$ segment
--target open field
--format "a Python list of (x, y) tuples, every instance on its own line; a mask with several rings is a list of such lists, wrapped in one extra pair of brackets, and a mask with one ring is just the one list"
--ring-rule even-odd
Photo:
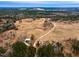
[[(32, 21), (30, 22), (26, 21), (26, 19), (23, 19), (22, 22), (17, 21), (15, 24), (17, 26), (18, 30), (10, 30), (3, 33), (4, 34), (10, 37), (11, 37), (12, 39), (10, 40), (14, 40), (11, 42), (18, 40), (18, 37), (19, 39), (22, 35), (23, 36), (27, 38), (31, 38), (30, 37), (32, 33), (35, 37), (35, 40), (39, 38), (41, 36), (48, 32), (51, 28), (46, 30), (43, 29), (43, 25), (44, 21), (42, 18), (39, 20)], [(39, 40), (42, 41), (49, 41), (53, 40), (56, 41), (60, 41), (70, 38), (79, 38), (79, 23), (68, 24), (61, 22), (55, 22), (56, 24), (56, 26), (54, 30), (50, 33), (44, 37)], [(13, 32), (15, 36), (14, 38), (13, 36), (13, 39), (12, 36), (10, 36), (11, 34), (11, 32)], [(21, 38), (21, 40), (22, 40), (22, 39)], [(8, 34), (8, 35), (7, 35), (7, 34)]]
[[(41, 39), (40, 40), (44, 41), (49, 40), (61, 41), (65, 39), (72, 38), (78, 38), (79, 32), (79, 24), (78, 26), (79, 23), (67, 24), (66, 24), (62, 22), (57, 23), (59, 22), (54, 22), (56, 23), (56, 27), (55, 27), (54, 31), (53, 31), (46, 36)], [(29, 35), (33, 34), (37, 40), (37, 38), (38, 38), (49, 31), (51, 29), (45, 30), (42, 29), (43, 25), (43, 22), (45, 21), (41, 20), (37, 20), (30, 22), (28, 22), (24, 20), (23, 19), (22, 23), (17, 24), (16, 22), (16, 25), (18, 25), (18, 29), (20, 29), (16, 31), (18, 35), (19, 34), (21, 33), (22, 35), (23, 33), (22, 34), (23, 30), (25, 35), (26, 33), (27, 37), (29, 37)], [(59, 40), (59, 39), (60, 39), (61, 40)]]
[[(30, 38), (32, 34), (33, 36), (34, 34), (34, 39), (32, 44), (33, 44), (37, 41), (40, 41), (42, 43), (47, 41), (52, 42), (53, 41), (57, 42), (61, 42), (63, 45), (64, 47), (65, 45), (65, 49), (64, 52), (69, 53), (71, 53), (70, 47), (72, 46), (70, 44), (68, 40), (67, 42), (67, 39), (72, 38), (72, 39), (76, 38), (79, 39), (79, 23), (75, 23), (69, 24), (68, 23), (51, 21), (49, 22), (55, 23), (56, 26), (55, 27), (53, 30), (54, 31), (52, 31), (45, 36), (39, 39), (39, 37), (43, 36), (45, 34), (51, 29), (54, 28), (49, 26), (48, 26), (46, 30), (45, 30), (43, 26), (45, 18), (41, 18), (36, 20), (31, 20), (31, 18), (27, 18), (29, 19), (22, 19), (22, 21), (16, 21), (16, 23), (15, 24), (18, 29), (16, 30), (13, 29), (11, 30), (6, 31), (1, 34), (0, 35), (0, 43), (1, 41), (0, 46), (2, 46), (8, 48), (9, 46), (10, 45), (11, 45), (16, 42), (19, 41), (23, 41), (27, 38)], [(71, 54), (74, 56), (75, 56), (73, 53)], [(27, 21), (30, 20), (32, 21)], [(78, 56), (77, 54), (76, 56)], [(38, 39), (40, 40), (37, 40)]]

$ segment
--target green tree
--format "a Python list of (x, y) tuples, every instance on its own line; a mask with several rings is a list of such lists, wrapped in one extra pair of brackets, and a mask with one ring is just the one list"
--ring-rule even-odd
[(59, 43), (53, 43), (55, 44), (51, 43), (53, 44), (48, 43), (50, 44), (44, 45), (41, 47), (39, 47), (38, 51), (37, 56), (44, 57), (60, 57), (65, 55), (62, 53), (63, 51), (63, 46)]
[(30, 45), (27, 49), (27, 56), (30, 57), (34, 57), (35, 56), (36, 48), (35, 48), (31, 46)]
[(27, 50), (26, 51), (27, 47), (23, 42), (18, 42), (20, 41), (17, 42), (12, 45), (13, 51), (12, 57), (13, 56), (18, 57), (22, 57), (26, 56)]
[(46, 45), (41, 46), (43, 47), (39, 47), (37, 54), (38, 56), (43, 57), (49, 57), (53, 56), (53, 46), (50, 44)]
[(73, 39), (72, 44), (72, 48), (74, 53), (79, 53), (79, 40), (75, 39)]
[(7, 50), (2, 47), (0, 47), (0, 55), (4, 54), (6, 51)]

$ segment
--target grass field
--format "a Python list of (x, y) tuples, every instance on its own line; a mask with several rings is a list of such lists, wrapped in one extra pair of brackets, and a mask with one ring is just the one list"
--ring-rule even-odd
[[(16, 21), (16, 23), (15, 24), (18, 29), (19, 30), (12, 30), (6, 31), (1, 34), (0, 35), (0, 43), (1, 41), (0, 46), (7, 47), (7, 49), (9, 45), (14, 43), (19, 40), (23, 41), (24, 40), (27, 38), (30, 38), (32, 34), (33, 36), (34, 34), (34, 39), (33, 43), (41, 36), (47, 33), (51, 28), (49, 26), (48, 29), (44, 30), (43, 24), (45, 19), (43, 18), (38, 19), (40, 20), (36, 19), (38, 20), (31, 20), (30, 18), (28, 19), (22, 19), (22, 22)], [(40, 39), (38, 40), (41, 42), (49, 41), (50, 42), (54, 41), (57, 42), (61, 42), (65, 47), (65, 48), (64, 52), (73, 54), (74, 53), (72, 53), (70, 48), (71, 48), (70, 42), (66, 41), (66, 40), (70, 38), (74, 39), (75, 38), (79, 39), (79, 23), (77, 22), (78, 23), (67, 24), (69, 23), (59, 22), (54, 22), (56, 26), (54, 30), (47, 35)], [(32, 21), (27, 21), (30, 20)], [(72, 55), (74, 56), (76, 55)]]
[[(28, 37), (28, 39), (31, 35), (32, 33), (35, 37), (35, 40), (39, 38), (41, 36), (48, 32), (50, 29), (44, 30), (43, 29), (44, 18), (41, 18), (41, 19), (28, 22), (26, 19), (23, 19), (22, 22), (17, 21), (15, 24), (17, 26), (18, 30), (10, 30), (3, 33), (4, 35), (5, 33), (8, 37), (9, 35), (11, 38), (11, 40), (14, 40), (12, 42), (19, 40), (18, 38), (22, 37), (20, 36)], [(79, 38), (79, 23), (65, 24), (67, 23), (59, 22), (54, 22), (56, 23), (56, 27), (55, 27), (54, 31), (53, 31), (44, 37), (39, 40), (43, 42), (44, 41), (49, 41), (53, 40), (56, 41), (60, 41), (70, 38)], [(11, 32), (13, 32), (15, 35), (15, 37), (13, 37), (11, 36)], [(30, 20), (29, 18), (28, 20)], [(48, 28), (49, 28), (49, 27), (48, 26)], [(1, 33), (1, 35), (2, 35), (2, 34)], [(22, 40), (22, 39), (21, 38), (21, 40)], [(7, 34), (8, 33), (8, 35)]]

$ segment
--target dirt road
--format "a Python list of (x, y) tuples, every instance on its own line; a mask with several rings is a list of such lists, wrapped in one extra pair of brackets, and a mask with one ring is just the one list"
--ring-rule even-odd
[(36, 43), (42, 38), (47, 35), (51, 32), (54, 31), (54, 30), (56, 26), (56, 24), (55, 23), (51, 23), (55, 26), (52, 28), (48, 31), (48, 32), (37, 39), (36, 40), (34, 44), (32, 45), (35, 47), (36, 47)]

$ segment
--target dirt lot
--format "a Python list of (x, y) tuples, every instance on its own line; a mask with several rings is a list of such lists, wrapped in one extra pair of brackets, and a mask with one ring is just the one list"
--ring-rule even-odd
[[(54, 22), (56, 23), (56, 27), (55, 27), (54, 31), (53, 31), (46, 36), (39, 40), (45, 41), (47, 40), (51, 41), (49, 40), (61, 41), (68, 38), (78, 38), (79, 36), (79, 23), (67, 24), (66, 24), (62, 22), (57, 23), (59, 22)], [(29, 35), (33, 34), (37, 40), (37, 38), (38, 38), (49, 31), (51, 29), (45, 30), (42, 29), (44, 21), (43, 22), (43, 18), (42, 20), (37, 20), (30, 22), (28, 22), (24, 20), (23, 19), (22, 23), (16, 23), (16, 25), (17, 25), (19, 30), (16, 31), (16, 34), (23, 34), (27, 35), (28, 38), (29, 36)]]
[[(1, 37), (0, 40), (1, 38), (4, 39), (3, 43), (4, 41), (7, 45), (7, 42), (12, 44), (13, 43), (17, 41), (18, 40), (24, 40), (27, 36), (27, 38), (31, 36), (32, 33), (35, 37), (35, 40), (39, 38), (41, 36), (48, 32), (50, 29), (44, 30), (43, 31), (43, 26), (44, 20), (42, 17), (41, 19), (33, 21), (28, 21), (25, 19), (22, 20), (22, 22), (17, 21), (15, 24), (17, 26), (18, 30), (10, 30), (5, 32), (1, 34), (0, 34)], [(52, 40), (56, 41), (60, 41), (60, 42), (69, 38), (78, 38), (79, 40), (79, 23), (67, 24), (66, 24), (62, 22), (55, 22), (56, 24), (56, 26), (54, 30), (50, 33), (44, 37), (39, 40), (43, 42), (44, 41), (52, 41)], [(10, 38), (6, 40), (7, 39), (3, 38), (6, 37)], [(5, 36), (3, 37), (1, 35)], [(28, 20), (30, 20), (29, 18)]]
[[(41, 19), (37, 20), (39, 19), (32, 21), (34, 20), (28, 19), (22, 19), (22, 21), (23, 22), (17, 21), (15, 24), (18, 29), (19, 30), (12, 30), (6, 31), (0, 34), (0, 46), (6, 47), (7, 48), (12, 44), (19, 40), (23, 41), (24, 40), (27, 38), (30, 38), (33, 33), (34, 37), (34, 41), (35, 43), (38, 38), (40, 42), (49, 41), (49, 42), (53, 41), (60, 42), (65, 46), (64, 52), (69, 53), (70, 53), (74, 56), (75, 56), (71, 51), (70, 46), (71, 48), (70, 42), (65, 40), (68, 40), (66, 39), (73, 38), (77, 38), (79, 41), (79, 23), (77, 22), (78, 23), (67, 24), (69, 23), (59, 22), (53, 22), (51, 23), (55, 23), (56, 26), (55, 27), (53, 30), (53, 31), (50, 32), (50, 33), (43, 37), (39, 39), (39, 37), (40, 37), (48, 32), (51, 28), (49, 26), (48, 29), (44, 30), (43, 23), (44, 25), (44, 20), (46, 19), (42, 18)], [(75, 55), (78, 56), (79, 56), (79, 55)], [(29, 20), (31, 21), (28, 21)]]

